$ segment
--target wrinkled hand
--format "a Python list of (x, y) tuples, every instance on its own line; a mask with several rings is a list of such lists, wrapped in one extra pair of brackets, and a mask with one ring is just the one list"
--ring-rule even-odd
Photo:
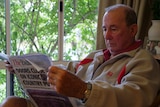
[(8, 72), (9, 71), (11, 73), (15, 73), (13, 68), (11, 64), (6, 60), (4, 61), (5, 65), (5, 66)]
[(59, 93), (66, 96), (79, 98), (81, 98), (79, 99), (84, 98), (84, 93), (87, 87), (86, 83), (79, 78), (73, 74), (61, 68), (59, 68), (55, 66), (50, 66), (48, 72), (47, 77), (48, 75), (47, 79), (49, 83), (50, 83), (52, 88), (54, 89)]

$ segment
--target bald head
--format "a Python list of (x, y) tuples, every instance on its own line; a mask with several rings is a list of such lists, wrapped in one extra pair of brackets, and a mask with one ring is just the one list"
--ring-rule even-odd
[(106, 7), (106, 11), (105, 14), (106, 14), (113, 11), (118, 11), (118, 10), (122, 12), (120, 13), (124, 12), (125, 16), (125, 20), (127, 25), (129, 26), (133, 24), (137, 24), (137, 16), (134, 10), (130, 7), (126, 5), (122, 4), (118, 4), (111, 6), (107, 8)]

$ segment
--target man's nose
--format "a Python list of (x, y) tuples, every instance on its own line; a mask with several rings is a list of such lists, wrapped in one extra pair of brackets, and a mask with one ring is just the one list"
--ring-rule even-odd
[(107, 30), (104, 32), (104, 38), (108, 40), (112, 39), (111, 31)]

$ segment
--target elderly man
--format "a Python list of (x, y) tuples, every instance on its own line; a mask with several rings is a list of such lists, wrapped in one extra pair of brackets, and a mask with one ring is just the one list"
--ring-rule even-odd
[[(78, 107), (149, 107), (153, 102), (160, 88), (160, 69), (159, 65), (155, 59), (145, 50), (141, 48), (142, 41), (135, 41), (135, 36), (137, 32), (137, 18), (135, 13), (133, 9), (125, 5), (121, 4), (117, 4), (107, 8), (103, 18), (103, 33), (107, 49), (102, 50), (98, 50), (89, 54), (84, 60), (77, 64), (70, 62), (66, 68), (62, 68), (54, 66), (49, 67), (48, 74), (48, 81), (55, 90), (60, 94), (70, 97), (74, 101), (75, 101)], [(15, 107), (30, 107), (34, 106), (30, 101), (22, 98), (13, 97), (9, 97), (3, 102), (2, 107), (14, 107), (17, 101), (20, 104)], [(6, 64), (6, 68), (10, 69), (11, 66)]]

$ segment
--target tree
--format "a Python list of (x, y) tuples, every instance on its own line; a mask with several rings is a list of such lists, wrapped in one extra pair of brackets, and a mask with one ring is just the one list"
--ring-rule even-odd
[[(57, 14), (58, 7), (58, 3), (57, 1), (35, 0), (24, 0), (16, 0), (12, 2), (11, 7), (11, 12), (12, 34), (12, 54), (17, 55), (26, 53), (39, 52), (47, 54), (53, 58), (54, 60), (58, 59), (58, 12)], [(96, 29), (95, 31), (97, 19), (95, 13), (97, 10), (97, 1), (93, 0), (86, 0), (80, 1), (76, 0), (70, 1), (72, 0), (66, 0), (65, 3), (65, 12), (64, 27), (65, 31), (64, 33), (65, 39), (67, 38), (68, 39), (64, 42), (68, 45), (66, 46), (70, 45), (71, 48), (65, 48), (66, 50), (64, 59), (69, 60), (71, 60), (71, 55), (75, 55), (76, 54), (71, 54), (71, 52), (76, 53), (77, 56), (82, 56), (80, 55), (85, 54), (95, 49), (95, 39)], [(78, 51), (76, 50), (83, 50), (83, 48), (89, 46), (89, 48), (86, 48), (86, 52)], [(75, 40), (77, 36), (78, 35), (81, 41), (77, 41)], [(81, 57), (77, 57), (78, 59), (76, 60), (81, 60), (78, 58), (83, 58)], [(81, 40), (85, 42), (82, 44)], [(81, 43), (83, 46), (85, 47), (81, 47)], [(25, 49), (23, 48), (25, 45)], [(76, 33), (73, 32), (78, 32)]]

